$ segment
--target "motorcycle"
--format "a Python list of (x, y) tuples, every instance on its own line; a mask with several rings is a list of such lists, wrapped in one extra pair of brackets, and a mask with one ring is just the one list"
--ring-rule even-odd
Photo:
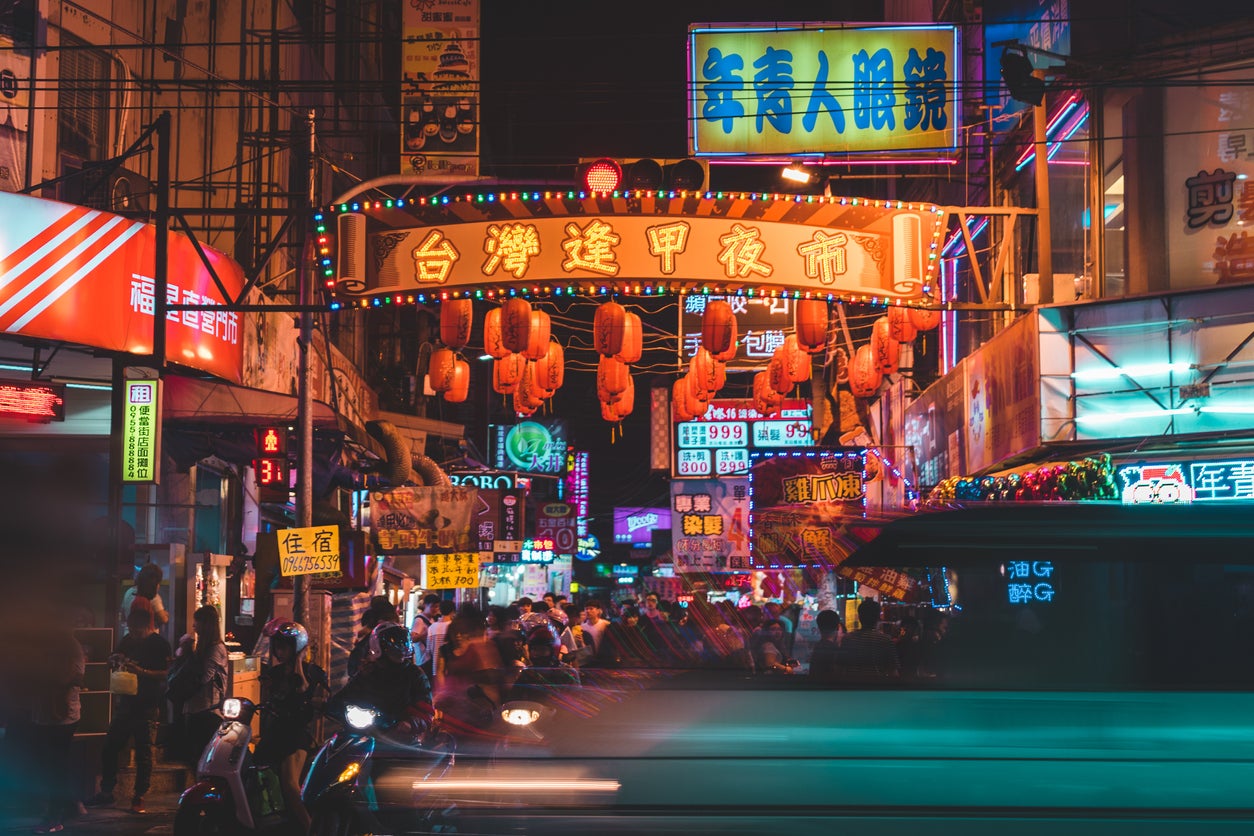
[[(456, 762), (456, 740), (436, 723), (416, 725), (387, 716), (368, 705), (347, 704), (342, 716), (330, 715), (345, 726), (330, 736), (313, 758), (301, 788), (301, 797), (312, 817), (310, 836), (348, 836), (361, 833), (409, 831), (434, 832), (456, 832), (451, 820), (457, 812), (445, 805), (436, 810), (408, 791), (444, 777)], [(400, 797), (391, 796), (400, 787)]]
[(285, 825), (287, 821), (278, 775), (272, 767), (255, 764), (249, 745), (252, 738), (251, 720), (258, 709), (249, 699), (232, 697), (224, 700), (219, 709), (223, 721), (201, 755), (197, 765), (195, 782), (181, 794), (173, 827), (174, 836), (205, 836), (246, 831), (258, 832)]

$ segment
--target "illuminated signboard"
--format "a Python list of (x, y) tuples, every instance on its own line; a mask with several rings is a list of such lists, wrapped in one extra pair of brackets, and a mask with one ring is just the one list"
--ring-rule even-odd
[(588, 536), (587, 520), (589, 515), (589, 477), (588, 473), (589, 455), (588, 451), (568, 451), (568, 470), (566, 481), (565, 501), (573, 507), (576, 518), (576, 534), (581, 538)]
[(553, 563), (556, 556), (554, 549), (554, 541), (550, 539), (530, 539), (524, 541), (519, 562), (526, 564), (538, 564), (547, 565)]
[(770, 360), (776, 348), (782, 345), (795, 326), (795, 300), (769, 297), (721, 296), (692, 293), (685, 296), (680, 307), (681, 361), (685, 363), (696, 354), (701, 345), (703, 315), (709, 302), (717, 300), (727, 302), (736, 318), (737, 328), (737, 350), (735, 356), (726, 363), (727, 370), (758, 371)]
[(515, 425), (496, 425), (495, 466), (502, 470), (517, 470), (534, 473), (559, 474), (564, 471), (567, 451), (565, 422), (561, 421), (551, 421), (544, 423), (536, 421), (523, 421)]
[(1141, 463), (1120, 465), (1117, 470), (1123, 504), (1180, 504), (1225, 501), (1254, 501), (1254, 459), (1216, 461), (1176, 461), (1164, 463)]
[(803, 451), (754, 452), (750, 475), (750, 561), (754, 568), (782, 568), (805, 565), (839, 566), (847, 556), (844, 521), (863, 515), (865, 502), (865, 452), (860, 449), (838, 450), (808, 449)]
[(923, 158), (956, 148), (959, 128), (958, 95), (960, 52), (956, 27), (939, 25), (893, 26), (889, 25), (797, 24), (691, 26), (689, 31), (688, 84), (690, 154), (705, 156), (771, 156), (812, 154), (819, 149), (829, 154), (891, 153)]
[(510, 490), (524, 487), (524, 483), (528, 480), (513, 473), (505, 473), (497, 471), (475, 471), (471, 472), (452, 472), (448, 473), (451, 484), (472, 487), (482, 490)]
[(1053, 602), (1056, 593), (1054, 573), (1055, 569), (1051, 561), (1035, 561), (1021, 560), (1006, 564), (1002, 569), (1007, 581), (1008, 603), (1016, 605)]
[(159, 479), (161, 446), (161, 422), (160, 415), (161, 381), (157, 379), (129, 379), (124, 384), (124, 407), (122, 435), (122, 481), (129, 483), (157, 483)]
[(635, 548), (649, 548), (652, 544), (652, 531), (657, 530), (671, 530), (671, 516), (669, 508), (633, 508), (615, 508), (613, 512), (613, 522), (614, 542), (620, 544), (628, 544)]
[(14, 380), (0, 380), (0, 418), (16, 418), (32, 422), (45, 423), (65, 420), (65, 386), (61, 384)]
[(702, 417), (695, 420), (675, 423), (676, 441), (675, 476), (693, 478), (749, 473), (750, 453), (756, 451), (811, 447), (813, 443), (811, 405), (807, 400), (791, 399), (783, 401), (778, 412), (766, 416), (754, 409), (752, 399), (715, 399)]

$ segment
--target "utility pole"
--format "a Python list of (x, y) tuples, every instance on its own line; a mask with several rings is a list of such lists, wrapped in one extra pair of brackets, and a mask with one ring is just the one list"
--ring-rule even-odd
[[(1051, 208), (1048, 172), (1047, 114), (1044, 97), (1041, 102), (1033, 106), (1034, 148), (1035, 158), (1034, 163), (1037, 204), (1038, 258), (1038, 304), (1053, 304), (1052, 240), (1050, 218)], [(1042, 70), (1036, 70), (1033, 74), (1044, 80), (1046, 73)]]
[[(313, 525), (312, 515), (313, 437), (311, 374), (312, 334), (313, 313), (307, 309), (300, 312), (298, 386), (298, 436), (299, 440), (298, 459), (297, 505), (298, 527), (307, 528)], [(310, 210), (302, 226), (302, 246), (300, 250), (300, 263), (297, 270), (298, 304), (303, 307), (312, 303), (314, 292), (313, 284), (316, 260), (313, 256), (313, 242), (309, 228), (309, 217), (316, 206), (316, 144), (315, 111), (309, 110), (307, 119), (308, 139), (308, 180), (307, 205)], [(309, 630), (312, 626), (309, 621), (309, 581), (306, 575), (296, 575), (293, 581), (293, 618)], [(316, 644), (321, 648), (326, 637), (318, 635)]]

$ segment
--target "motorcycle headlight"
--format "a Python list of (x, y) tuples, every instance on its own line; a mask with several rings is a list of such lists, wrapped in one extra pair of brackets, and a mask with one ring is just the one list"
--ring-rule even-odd
[(228, 698), (223, 701), (221, 709), (222, 716), (227, 719), (236, 719), (240, 716), (242, 707), (240, 699), (236, 698)]
[(527, 701), (512, 701), (504, 704), (501, 711), (501, 716), (504, 721), (512, 725), (525, 726), (535, 723), (541, 716), (544, 708), (539, 704)]
[(345, 719), (349, 726), (359, 730), (371, 727), (374, 723), (377, 716), (377, 712), (371, 708), (352, 705), (347, 705), (345, 712)]

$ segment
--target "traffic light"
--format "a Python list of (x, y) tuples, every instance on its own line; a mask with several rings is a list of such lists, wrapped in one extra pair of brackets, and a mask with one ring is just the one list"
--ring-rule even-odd
[(1022, 49), (1003, 48), (1000, 58), (1000, 70), (1011, 98), (1017, 101), (1036, 106), (1042, 103), (1045, 93), (1045, 80), (1034, 75), (1034, 65)]
[(650, 191), (701, 191), (706, 185), (708, 178), (708, 162), (694, 158), (672, 159), (637, 158), (618, 159), (604, 157), (592, 159), (581, 159), (578, 168), (579, 187), (588, 192), (607, 192), (631, 190)]
[(288, 458), (288, 429), (284, 426), (259, 427), (254, 431), (257, 457), (252, 461), (258, 492), (258, 497), (260, 502), (284, 503), (288, 501), (290, 490), (291, 467)]

